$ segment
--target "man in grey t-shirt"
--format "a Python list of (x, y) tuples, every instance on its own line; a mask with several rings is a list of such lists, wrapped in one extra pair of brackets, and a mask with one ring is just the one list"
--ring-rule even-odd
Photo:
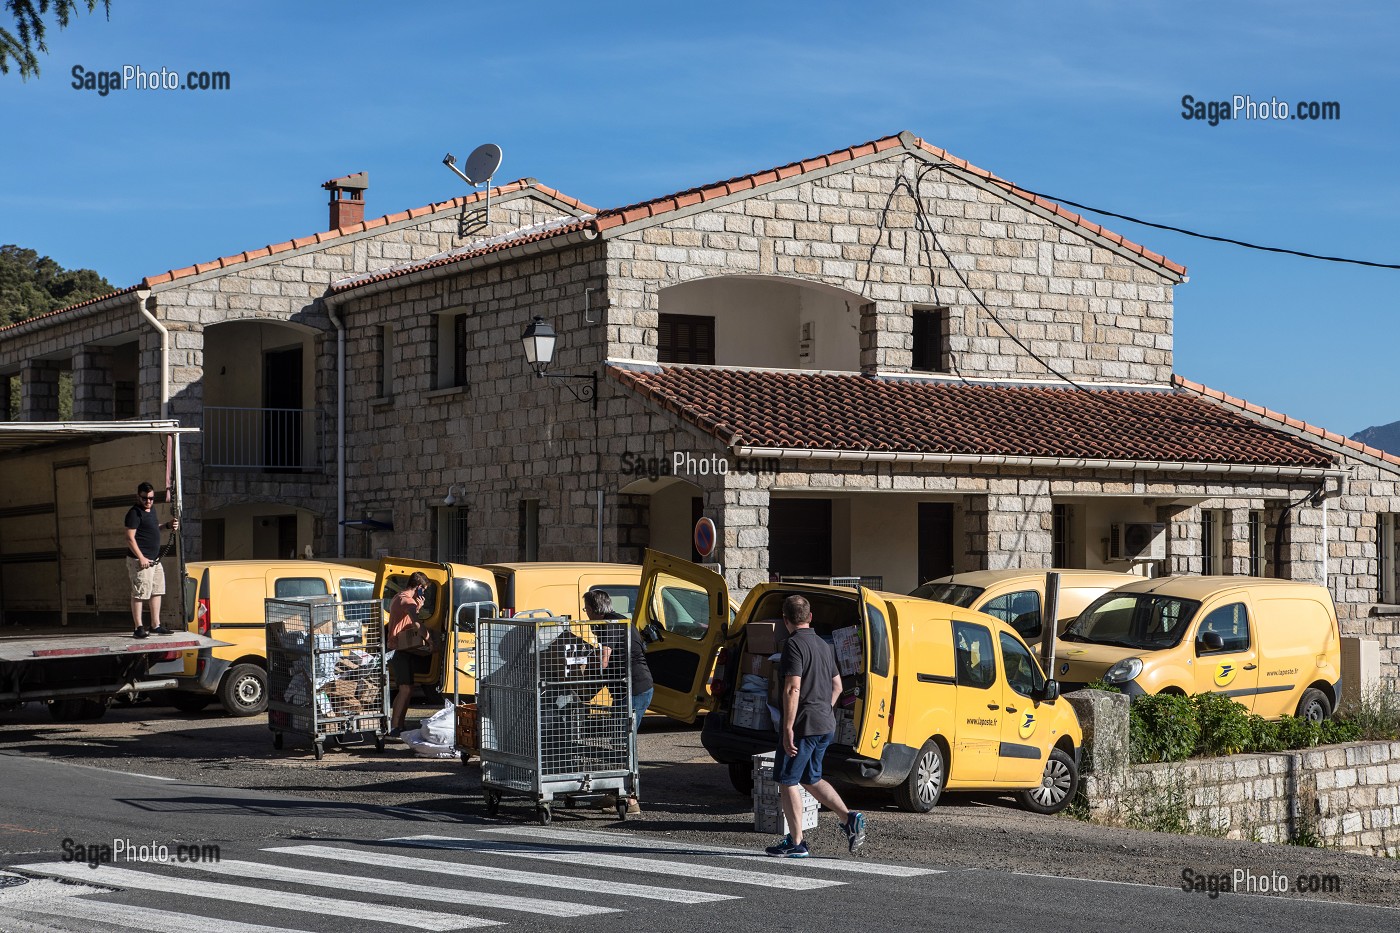
[(823, 757), (834, 736), (836, 724), (833, 709), (843, 687), (833, 649), (811, 629), (811, 606), (805, 597), (794, 595), (784, 601), (782, 613), (789, 635), (782, 652), (779, 668), (783, 712), (773, 777), (781, 787), (781, 804), (791, 832), (781, 841), (765, 850), (770, 856), (800, 858), (809, 856), (801, 824), (799, 783), (820, 803), (840, 816), (842, 829), (852, 853), (866, 841), (865, 815), (848, 809), (833, 787), (822, 778)]

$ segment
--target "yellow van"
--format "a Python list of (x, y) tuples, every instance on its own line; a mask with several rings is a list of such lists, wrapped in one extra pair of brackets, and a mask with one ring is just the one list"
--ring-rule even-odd
[(475, 641), (477, 620), (497, 615), (499, 611), (495, 574), (486, 568), (454, 563), (438, 563), (387, 557), (381, 561), (373, 586), (373, 596), (380, 599), (385, 623), (392, 599), (407, 586), (413, 572), (422, 572), (430, 580), (418, 618), (431, 632), (433, 643), (443, 646), (443, 650), (424, 656), (414, 675), (414, 684), (446, 694), (475, 694)]
[[(824, 768), (835, 781), (858, 786), (890, 788), (899, 807), (916, 813), (931, 810), (945, 790), (1015, 791), (1026, 808), (1047, 814), (1060, 811), (1072, 801), (1078, 780), (1077, 760), (1082, 736), (1077, 717), (1014, 629), (992, 616), (947, 604), (866, 589), (790, 583), (765, 583), (752, 590), (731, 623), (725, 579), (690, 562), (648, 551), (641, 584), (638, 622), (651, 631), (666, 626), (664, 592), (704, 591), (711, 620), (701, 636), (687, 639), (691, 671), (708, 671), (719, 656), (713, 685), (717, 708), (705, 718), (702, 741), (712, 758), (727, 765), (736, 790), (751, 791), (751, 755), (774, 750), (777, 736), (768, 700), (777, 677), (772, 657), (786, 631), (779, 621), (783, 599), (796, 593), (810, 600), (816, 634), (835, 642), (844, 688), (837, 709), (838, 733), (824, 760)], [(661, 691), (660, 676), (652, 708), (677, 718), (693, 717), (700, 700), (694, 691)], [(739, 689), (756, 685), (766, 679), (769, 692)]]
[(301, 560), (188, 562), (185, 566), (184, 613), (187, 629), (229, 643), (226, 647), (185, 652), (183, 674), (179, 676), (180, 686), (170, 693), (170, 703), (183, 712), (197, 712), (216, 700), (233, 716), (252, 716), (267, 710), (267, 673), (264, 600), (269, 597), (288, 598), (331, 595), (342, 601), (374, 599), (375, 572), (345, 563)]
[(1321, 585), (1243, 576), (1180, 576), (1141, 580), (1099, 597), (1067, 628), (1057, 652), (1057, 670), (1066, 687), (1100, 679), (1118, 686), (1128, 695), (1214, 692), (1228, 696), (1267, 719), (1292, 714), (1318, 721), (1330, 717), (1340, 694), (1340, 639), (1335, 608), (1329, 591)]
[(1042, 641), (1042, 610), (1045, 600), (1046, 573), (1053, 572), (1061, 575), (1057, 609), (1058, 635), (1092, 602), (1104, 593), (1143, 578), (1132, 574), (1107, 571), (1071, 569), (1041, 570), (1006, 569), (966, 572), (943, 577), (924, 583), (909, 595), (971, 609), (992, 615), (1011, 625), (1029, 645), (1036, 646)]
[(550, 614), (584, 620), (583, 597), (591, 589), (603, 589), (609, 594), (615, 611), (625, 616), (632, 617), (641, 573), (641, 566), (629, 564), (574, 562), (520, 562), (488, 564), (483, 567), (494, 574), (496, 589), (504, 615), (533, 610), (547, 610)]

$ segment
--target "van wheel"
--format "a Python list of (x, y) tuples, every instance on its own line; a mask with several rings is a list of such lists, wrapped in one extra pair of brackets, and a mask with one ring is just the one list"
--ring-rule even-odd
[(1072, 801), (1078, 785), (1078, 773), (1073, 758), (1060, 748), (1051, 749), (1039, 786), (1018, 793), (1018, 798), (1024, 809), (1043, 814), (1055, 814), (1065, 809)]
[(1321, 722), (1330, 718), (1332, 712), (1331, 705), (1326, 695), (1321, 691), (1315, 688), (1308, 688), (1303, 694), (1296, 711), (1298, 717), (1314, 722)]
[(746, 761), (742, 762), (732, 762), (728, 764), (729, 779), (737, 793), (746, 796), (752, 796), (754, 785), (751, 762)]
[(218, 699), (229, 714), (234, 716), (243, 717), (255, 715), (265, 712), (267, 705), (267, 676), (265, 671), (257, 664), (245, 663), (236, 665), (225, 675), (219, 689)]
[(898, 806), (905, 811), (921, 813), (930, 811), (937, 804), (946, 783), (947, 770), (946, 759), (941, 746), (936, 741), (928, 741), (922, 748), (906, 780), (894, 788), (894, 797)]

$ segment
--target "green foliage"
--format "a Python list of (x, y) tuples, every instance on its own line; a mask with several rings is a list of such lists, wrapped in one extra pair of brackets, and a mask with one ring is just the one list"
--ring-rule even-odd
[(114, 287), (98, 273), (89, 269), (67, 270), (47, 256), (40, 257), (36, 251), (9, 244), (0, 246), (0, 327), (112, 292)]
[(1192, 696), (1191, 701), (1199, 726), (1199, 740), (1194, 754), (1208, 756), (1216, 756), (1237, 754), (1253, 747), (1255, 737), (1247, 708), (1222, 694), (1204, 693)]
[(1278, 722), (1278, 733), (1280, 744), (1286, 749), (1298, 749), (1309, 748), (1320, 743), (1321, 736), (1321, 725), (1307, 719), (1294, 716), (1282, 716)]
[(1362, 700), (1358, 708), (1346, 710), (1341, 719), (1356, 726), (1360, 739), (1372, 741), (1400, 741), (1400, 688), (1393, 685), (1368, 693)]
[(1360, 724), (1351, 720), (1337, 719), (1323, 720), (1320, 725), (1321, 733), (1320, 744), (1328, 745), (1359, 741), (1366, 737)]
[[(73, 14), (85, 6), (89, 13), (95, 10), (98, 0), (6, 0), (5, 7), (14, 16), (15, 24), (13, 32), (0, 26), (0, 73), (9, 74), (11, 59), (17, 64), (21, 78), (25, 79), (40, 74), (37, 52), (48, 52), (45, 38), (48, 25), (44, 19), (52, 10), (55, 22), (60, 29), (67, 27)], [(102, 0), (105, 11), (110, 18), (110, 0)]]
[(1111, 693), (1122, 693), (1121, 689), (1117, 686), (1106, 682), (1100, 679), (1085, 684), (1083, 689), (1098, 690)]
[(1285, 747), (1280, 740), (1278, 722), (1267, 720), (1256, 714), (1251, 714), (1248, 718), (1249, 727), (1251, 732), (1251, 742), (1247, 747), (1253, 752), (1262, 753), (1282, 751)]
[(1130, 707), (1129, 735), (1131, 760), (1141, 762), (1177, 761), (1189, 758), (1195, 751), (1200, 739), (1200, 724), (1193, 705), (1188, 697), (1172, 694), (1138, 697)]

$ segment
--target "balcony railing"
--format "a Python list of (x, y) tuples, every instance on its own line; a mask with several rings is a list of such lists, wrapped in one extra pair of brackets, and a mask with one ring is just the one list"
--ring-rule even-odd
[(303, 472), (319, 470), (321, 466), (319, 426), (321, 413), (314, 409), (204, 407), (203, 412), (203, 461), (206, 467), (274, 472)]

